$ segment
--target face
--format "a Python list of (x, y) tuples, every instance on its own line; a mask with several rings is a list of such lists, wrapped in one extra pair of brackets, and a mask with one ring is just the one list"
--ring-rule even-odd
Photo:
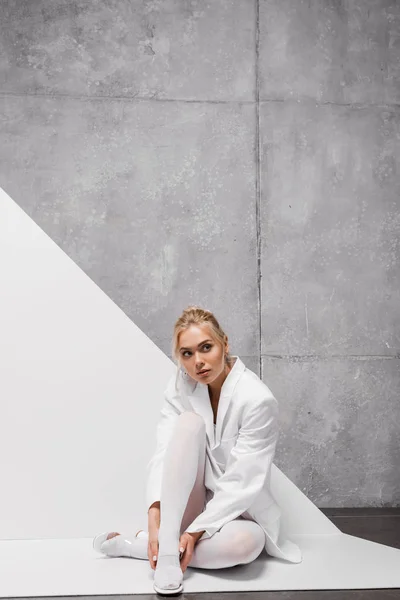
[[(180, 333), (178, 346), (180, 363), (192, 378), (203, 383), (208, 384), (214, 381), (227, 371), (227, 367), (224, 357), (224, 349), (221, 345), (213, 339), (210, 331), (207, 325), (192, 325), (188, 328)], [(199, 371), (206, 370), (210, 371), (204, 375), (199, 374)], [(225, 354), (229, 351), (228, 343), (225, 347)]]

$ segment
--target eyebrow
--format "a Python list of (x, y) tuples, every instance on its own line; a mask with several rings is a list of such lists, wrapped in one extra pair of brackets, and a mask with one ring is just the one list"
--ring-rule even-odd
[[(207, 339), (205, 340), (204, 340), (198, 344), (198, 348), (199, 347), (206, 342), (211, 341), (212, 341), (211, 339)], [(190, 348), (185, 347), (181, 347), (180, 350), (190, 350)]]

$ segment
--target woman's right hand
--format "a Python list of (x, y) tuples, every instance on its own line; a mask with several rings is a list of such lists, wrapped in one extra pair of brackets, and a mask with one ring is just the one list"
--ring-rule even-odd
[[(158, 530), (156, 529), (151, 530), (153, 531), (149, 530), (148, 553), (149, 561), (152, 569), (155, 570), (157, 564), (159, 543), (158, 545)], [(154, 557), (156, 557), (155, 559), (154, 561)]]
[[(150, 564), (152, 569), (155, 570), (157, 563), (159, 546), (158, 542), (158, 538), (160, 523), (160, 511), (159, 507), (153, 507), (149, 509), (148, 518), (148, 556)], [(154, 557), (156, 557), (154, 561)]]

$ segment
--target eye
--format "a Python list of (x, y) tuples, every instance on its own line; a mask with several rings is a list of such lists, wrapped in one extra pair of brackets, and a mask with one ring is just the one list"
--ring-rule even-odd
[[(202, 346), (202, 349), (206, 349), (204, 348), (209, 347), (211, 348), (212, 346), (212, 344), (207, 343)], [(181, 354), (184, 356), (188, 353), (190, 354), (190, 351), (185, 351)]]

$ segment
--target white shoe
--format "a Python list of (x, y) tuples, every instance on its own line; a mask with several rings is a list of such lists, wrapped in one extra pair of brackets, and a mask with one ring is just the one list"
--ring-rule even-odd
[(101, 545), (107, 540), (107, 536), (108, 536), (110, 532), (107, 532), (96, 535), (93, 541), (93, 549), (98, 552), (101, 553), (105, 554), (106, 553), (101, 550)]
[[(106, 539), (110, 532), (104, 532), (94, 537), (93, 542), (93, 549), (98, 552), (110, 556), (117, 557), (121, 556), (119, 554), (111, 553), (102, 547), (104, 542), (113, 540), (115, 537), (119, 537), (121, 536), (114, 536), (108, 540)], [(147, 537), (148, 533), (141, 530), (137, 532), (135, 537)]]
[[(107, 537), (110, 532), (104, 532), (94, 537), (93, 542), (93, 546), (94, 550), (100, 553), (110, 556), (110, 553), (103, 549), (102, 548), (103, 543), (107, 541)], [(180, 594), (183, 590), (183, 586), (181, 583), (178, 588), (172, 589), (164, 589), (160, 588), (153, 582), (153, 587), (156, 592), (161, 595), (173, 595)], [(148, 536), (147, 532), (140, 530), (135, 537), (146, 537)], [(111, 540), (119, 536), (114, 536)]]
[(171, 595), (180, 594), (183, 590), (183, 586), (181, 583), (178, 588), (172, 589), (166, 589), (160, 588), (154, 583), (153, 582), (153, 587), (156, 592), (161, 595)]
[[(157, 570), (155, 571), (154, 576), (153, 587), (156, 592), (161, 595), (173, 595), (180, 594), (183, 590), (183, 573), (179, 568), (179, 577), (177, 583), (177, 587), (166, 587), (168, 588), (160, 587), (155, 581), (157, 579), (156, 574), (157, 576)], [(166, 566), (165, 568), (167, 569), (171, 568), (172, 572), (171, 576), (176, 577), (178, 570), (175, 565), (171, 565), (171, 567)]]

